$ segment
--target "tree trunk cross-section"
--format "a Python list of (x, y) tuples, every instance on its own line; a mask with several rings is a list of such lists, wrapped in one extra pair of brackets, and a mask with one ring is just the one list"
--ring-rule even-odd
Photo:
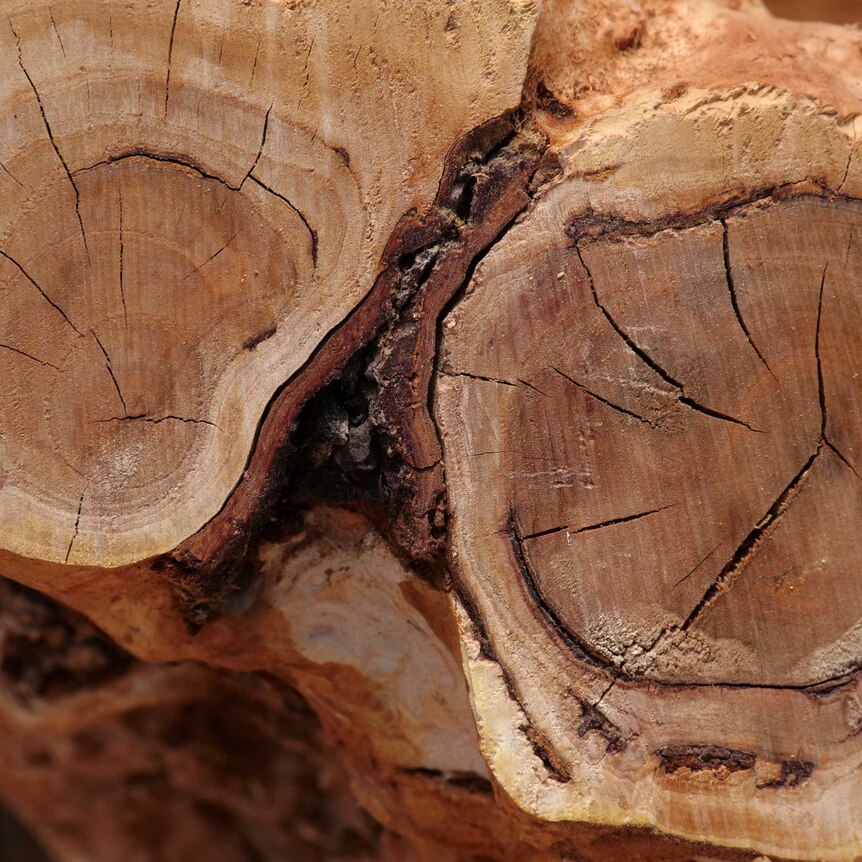
[(857, 860), (862, 852), (862, 388), (862, 37), (852, 29), (777, 21), (755, 0), (420, 0), (414, 3), (314, 0), (0, 1), (0, 574), (0, 646), (0, 793), (58, 860), (319, 859), (560, 861)]
[[(855, 574), (862, 552), (858, 537), (860, 440), (852, 418), (859, 413), (857, 330), (860, 311), (856, 274), (861, 260), (853, 236), (862, 229), (860, 205), (804, 196), (708, 213), (695, 225), (576, 241), (549, 254), (522, 279), (512, 279), (510, 261), (502, 260), (498, 279), (486, 273), (456, 313), (457, 326), (446, 334), (443, 373), (457, 377), (465, 414), (484, 417), (470, 437), (477, 466), (490, 481), (476, 487), (475, 504), (488, 517), (493, 505), (521, 577), (550, 620), (596, 662), (665, 683), (732, 683), (795, 687), (832, 683), (857, 670), (862, 598)], [(537, 342), (529, 343), (515, 308), (528, 309)], [(808, 618), (817, 606), (831, 611)], [(470, 333), (462, 344), (454, 330)]]

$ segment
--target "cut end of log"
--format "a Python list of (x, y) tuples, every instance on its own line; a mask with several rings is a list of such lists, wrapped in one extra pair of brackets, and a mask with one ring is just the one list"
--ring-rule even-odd
[[(407, 843), (380, 859), (671, 860), (698, 858), (854, 861), (862, 850), (862, 538), (862, 342), (862, 119), (862, 42), (857, 31), (777, 20), (757, 0), (495, 0), (405, 3), (178, 0), (54, 4), (2, 0), (7, 27), (0, 27), (0, 556), (3, 573), (83, 613), (124, 647), (121, 651), (56, 606), (29, 611), (27, 594), (8, 590), (9, 606), (33, 625), (0, 621), (0, 679), (13, 692), (0, 720), (27, 748), (53, 720), (59, 748), (80, 731), (107, 733), (144, 699), (179, 725), (186, 703), (218, 707), (235, 695), (274, 740), (285, 685), (299, 690), (317, 714), (363, 806)], [(284, 858), (273, 799), (265, 853), (225, 838), (225, 860)], [(153, 784), (185, 798), (213, 791), (170, 759)], [(66, 702), (35, 689), (56, 671), (79, 686)], [(0, 784), (36, 810), (33, 779), (3, 773)], [(225, 790), (219, 801), (248, 829), (250, 794)], [(70, 859), (84, 847), (53, 822), (44, 831)], [(136, 836), (87, 833), (108, 857)], [(179, 843), (208, 820), (195, 806), (186, 827), (171, 821)], [(117, 748), (132, 776), (135, 746)], [(42, 648), (57, 617), (55, 651)]]

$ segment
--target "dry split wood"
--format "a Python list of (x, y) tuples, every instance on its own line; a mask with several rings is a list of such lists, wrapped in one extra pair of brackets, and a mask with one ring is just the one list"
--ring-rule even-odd
[[(859, 430), (862, 39), (854, 29), (777, 21), (755, 0), (577, 0), (385, 3), (264, 0), (4, 2), (0, 48), (0, 571), (92, 620), (117, 647), (29, 605), (9, 586), (2, 724), (19, 744), (0, 789), (60, 859), (171, 858), (206, 851), (214, 804), (231, 814), (218, 845), (224, 859), (325, 858), (342, 850), (293, 846), (284, 836), (299, 816), (288, 786), (304, 768), (344, 770), (359, 801), (385, 828), (384, 842), (356, 811), (331, 815), (362, 826), (362, 853), (405, 859), (739, 859), (852, 860), (862, 854), (859, 535), (862, 450)], [(201, 708), (201, 728), (229, 701), (241, 727), (259, 710), (270, 752), (288, 736), (276, 725), (286, 689), (299, 691), (323, 724), (305, 767), (279, 760), (256, 812), (236, 789), (210, 800), (198, 760), (245, 742), (188, 731), (191, 766), (172, 754), (149, 781), (190, 815), (165, 820), (163, 845), (122, 817), (100, 832), (77, 802), (45, 816), (89, 757), (100, 777), (108, 754), (56, 754), (95, 734), (119, 766), (104, 783), (88, 779), (86, 798), (109, 812), (116, 788), (136, 788), (136, 757), (158, 758), (184, 709)], [(19, 648), (56, 628), (66, 633), (47, 653)], [(144, 709), (156, 716), (134, 740), (127, 714)]]

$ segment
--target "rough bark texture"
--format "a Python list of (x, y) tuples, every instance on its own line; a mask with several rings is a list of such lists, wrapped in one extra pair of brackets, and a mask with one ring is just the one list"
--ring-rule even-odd
[(498, 0), (398, 3), (261, 0), (3, 2), (0, 48), (0, 567), (0, 796), (54, 860), (501, 860), (853, 860), (862, 855), (862, 662), (860, 365), (862, 188), (862, 40), (857, 30), (776, 20), (756, 0)]

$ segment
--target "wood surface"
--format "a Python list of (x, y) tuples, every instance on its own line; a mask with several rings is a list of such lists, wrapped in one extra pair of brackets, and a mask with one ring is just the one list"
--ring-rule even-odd
[(862, 37), (857, 29), (777, 19), (755, 0), (510, 0), (330, 3), (326, 0), (0, 1), (0, 568), (0, 794), (56, 860), (452, 860), (813, 860), (850, 862), (862, 855), (861, 439)]

